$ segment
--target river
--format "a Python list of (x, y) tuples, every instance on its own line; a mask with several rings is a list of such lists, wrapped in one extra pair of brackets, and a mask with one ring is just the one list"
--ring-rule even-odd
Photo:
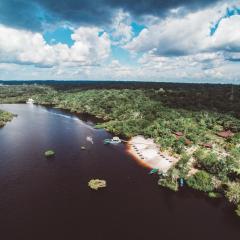
[[(240, 234), (240, 220), (234, 215), (233, 208), (224, 200), (215, 200), (207, 198), (201, 193), (197, 193), (184, 188), (178, 194), (157, 186), (157, 176), (148, 175), (149, 170), (142, 167), (128, 155), (124, 145), (104, 145), (103, 140), (112, 136), (108, 132), (93, 128), (91, 120), (82, 121), (75, 115), (59, 110), (40, 106), (21, 104), (2, 104), (0, 108), (19, 115), (0, 130), (0, 237), (4, 240), (34, 240), (38, 239), (47, 240), (73, 240), (77, 239), (88, 240), (133, 240), (162, 239), (166, 240), (179, 239), (238, 239)], [(107, 180), (107, 188), (96, 191), (89, 189), (87, 182), (92, 178), (98, 178)], [(45, 159), (44, 152), (48, 149), (54, 149), (57, 154), (53, 159)], [(94, 144), (86, 141), (86, 136), (92, 136)], [(87, 150), (81, 150), (81, 146), (85, 146)]]

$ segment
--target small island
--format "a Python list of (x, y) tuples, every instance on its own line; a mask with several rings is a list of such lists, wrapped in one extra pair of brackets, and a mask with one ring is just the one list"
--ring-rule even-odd
[(6, 123), (12, 120), (14, 116), (13, 114), (5, 111), (0, 110), (0, 128), (6, 125)]
[(55, 156), (55, 152), (54, 151), (50, 149), (50, 150), (45, 151), (45, 154), (44, 152), (45, 157), (49, 158)]
[(105, 188), (107, 185), (105, 180), (95, 179), (91, 179), (88, 183), (88, 185), (91, 189), (96, 190), (98, 190), (100, 188)]

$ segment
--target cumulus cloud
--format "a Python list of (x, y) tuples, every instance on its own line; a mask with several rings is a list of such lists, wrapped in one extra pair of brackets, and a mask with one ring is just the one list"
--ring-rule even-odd
[(65, 63), (65, 64), (92, 65), (99, 64), (109, 56), (110, 50), (110, 41), (108, 35), (104, 32), (99, 36), (100, 29), (96, 27), (81, 27), (75, 30), (72, 36), (74, 43), (70, 48), (65, 44), (60, 44), (50, 45), (46, 43), (43, 37), (40, 33), (35, 33), (28, 31), (14, 29), (0, 25), (0, 62), (13, 62), (21, 64), (33, 64), (44, 67)]
[(120, 11), (118, 11), (114, 19), (112, 24), (110, 34), (111, 32), (112, 39), (114, 44), (123, 45), (127, 43), (132, 39), (134, 35), (132, 25), (131, 27), (131, 22), (132, 20), (130, 14), (122, 11), (121, 9)]
[(228, 18), (222, 19), (217, 29), (214, 34), (210, 37), (209, 38), (209, 45), (208, 47), (215, 49), (219, 49), (231, 52), (239, 52), (240, 50), (240, 15), (236, 15)]
[(220, 50), (227, 51), (239, 51), (240, 43), (240, 33), (239, 29), (240, 23), (240, 15), (231, 16), (223, 19), (219, 22), (218, 27), (213, 35), (210, 34), (211, 23), (218, 20), (227, 9), (228, 3), (223, 5), (198, 11), (194, 13), (190, 13), (181, 18), (171, 17), (171, 16), (163, 20), (159, 19), (159, 22), (149, 26), (148, 29), (144, 29), (140, 34), (124, 47), (127, 49), (134, 52), (146, 52), (156, 48), (155, 54), (165, 56), (176, 56), (194, 54), (201, 52)]
[(147, 15), (166, 16), (172, 9), (179, 8), (183, 8), (187, 11), (193, 11), (216, 2), (220, 0), (174, 0), (170, 1), (162, 0), (149, 0), (145, 1), (133, 0), (100, 0), (96, 1), (84, 0), (37, 0), (34, 1), (30, 0), (23, 0), (19, 1), (15, 0), (1, 0), (0, 5), (0, 22), (5, 25), (12, 27), (20, 28), (35, 31), (41, 31), (45, 25), (54, 24), (61, 22), (69, 22), (75, 24), (102, 25), (110, 23), (116, 10), (122, 9), (127, 12), (128, 12), (137, 17)]
[[(238, 65), (240, 60), (240, 11), (235, 7), (240, 5), (240, 0), (213, 1), (203, 0), (175, 0), (171, 1), (159, 0), (139, 1), (102, 0), (96, 1), (74, 0), (64, 1), (42, 0), (37, 1), (24, 0), (20, 1), (2, 0), (0, 4), (0, 79), (18, 77), (24, 79), (91, 79), (163, 81), (192, 81), (221, 82), (228, 81), (240, 83), (240, 69)], [(48, 30), (51, 24), (71, 26), (73, 33), (71, 37), (73, 44), (68, 45), (61, 43), (57, 40), (51, 43), (45, 41), (41, 32), (43, 29)], [(147, 27), (139, 31), (134, 28), (133, 22)], [(129, 53), (133, 53), (134, 59), (129, 59)], [(111, 53), (111, 48), (116, 51)], [(231, 9), (235, 9), (233, 15)]]

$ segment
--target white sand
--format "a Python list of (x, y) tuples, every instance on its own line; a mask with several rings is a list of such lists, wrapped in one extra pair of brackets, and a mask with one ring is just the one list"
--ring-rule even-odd
[(154, 143), (153, 139), (146, 139), (142, 136), (134, 136), (128, 143), (129, 149), (129, 153), (131, 154), (143, 165), (150, 168), (156, 168), (160, 170), (158, 171), (166, 172), (178, 161), (177, 159), (165, 153), (161, 153), (158, 145)]

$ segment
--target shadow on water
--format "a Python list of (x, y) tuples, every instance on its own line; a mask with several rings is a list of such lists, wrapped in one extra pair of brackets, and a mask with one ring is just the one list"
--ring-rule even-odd
[[(157, 185), (157, 176), (148, 176), (148, 170), (138, 165), (127, 153), (124, 145), (104, 145), (103, 140), (112, 136), (102, 129), (95, 129), (72, 114), (55, 109), (51, 109), (39, 106), (33, 106), (22, 104), (0, 105), (0, 108), (18, 114), (16, 118), (0, 130), (0, 231), (1, 239), (8, 240), (22, 239), (27, 240), (43, 239), (47, 240), (64, 239), (102, 240), (143, 239), (237, 239), (240, 233), (240, 220), (233, 214), (233, 207), (223, 200), (212, 200), (199, 193), (183, 188), (178, 194), (162, 188)], [(98, 178), (107, 180), (107, 188), (98, 191), (94, 191), (88, 188), (87, 183), (92, 178)], [(43, 153), (48, 149), (52, 149), (57, 153), (53, 159), (46, 159)], [(86, 141), (86, 136), (92, 136), (94, 144)], [(87, 150), (81, 150), (81, 146), (85, 146)]]

